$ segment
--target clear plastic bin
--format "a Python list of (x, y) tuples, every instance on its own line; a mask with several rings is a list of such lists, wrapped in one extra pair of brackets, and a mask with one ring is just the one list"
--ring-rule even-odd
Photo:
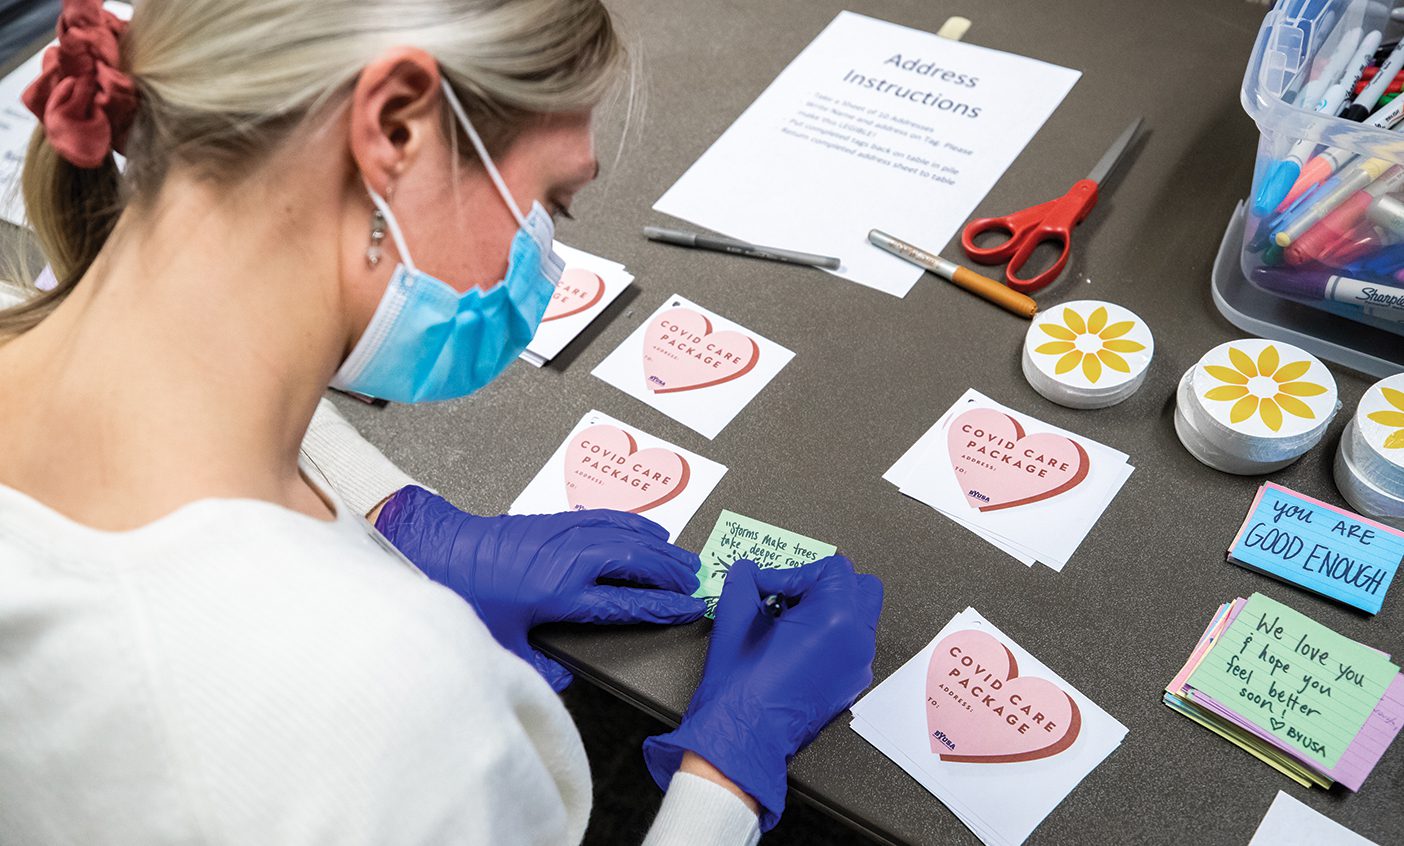
[[(1302, 95), (1315, 99), (1324, 82), (1310, 87), (1314, 69), (1324, 68), (1341, 43), (1355, 44), (1361, 35), (1378, 29), (1386, 46), (1398, 39), (1401, 29), (1389, 21), (1390, 4), (1376, 0), (1279, 0), (1262, 25), (1242, 83), (1242, 104), (1261, 132), (1251, 194), (1246, 199), (1240, 253), (1242, 274), (1255, 288), (1398, 336), (1404, 334), (1404, 118), (1391, 130), (1305, 109)], [(1312, 327), (1299, 321), (1291, 330), (1311, 336)], [(1404, 115), (1404, 95), (1389, 105)], [(1347, 45), (1339, 54), (1357, 52)]]

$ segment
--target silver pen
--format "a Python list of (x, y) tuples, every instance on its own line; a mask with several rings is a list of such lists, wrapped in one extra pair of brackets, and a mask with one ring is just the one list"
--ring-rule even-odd
[(841, 266), (841, 260), (837, 258), (756, 245), (722, 236), (705, 235), (653, 226), (645, 226), (643, 231), (647, 239), (681, 246), (723, 252), (749, 257), (834, 270)]

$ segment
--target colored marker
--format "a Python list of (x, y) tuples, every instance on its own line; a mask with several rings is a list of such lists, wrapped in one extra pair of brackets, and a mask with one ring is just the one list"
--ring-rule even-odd
[[(1334, 115), (1346, 98), (1351, 87), (1365, 69), (1382, 36), (1376, 29), (1359, 38), (1359, 28), (1346, 33), (1321, 78), (1329, 87), (1323, 86), (1322, 96), (1313, 104), (1307, 97), (1313, 84), (1303, 88), (1302, 107), (1321, 113)], [(1261, 218), (1279, 207), (1294, 186), (1308, 157), (1318, 144), (1314, 140), (1295, 141), (1285, 158), (1269, 165), (1253, 204), (1253, 213)], [(1353, 44), (1355, 48), (1344, 51), (1345, 59), (1337, 68), (1337, 57), (1342, 55), (1342, 47)]]
[[(1303, 168), (1300, 176), (1283, 201), (1284, 205), (1289, 204), (1309, 188), (1328, 178), (1353, 158), (1353, 154), (1337, 148), (1328, 148), (1311, 159)], [(1397, 99), (1379, 109), (1366, 120), (1363, 125), (1378, 128), (1392, 128), (1404, 115), (1404, 99)]]
[(1352, 102), (1340, 116), (1353, 122), (1361, 122), (1371, 113), (1389, 83), (1404, 65), (1404, 41), (1401, 41), (1391, 52), (1371, 82)]
[[(1275, 234), (1274, 239), (1277, 244), (1285, 249), (1333, 211), (1363, 189), (1380, 179), (1388, 172), (1395, 179), (1404, 167), (1392, 166), (1387, 159), (1371, 158), (1359, 163), (1351, 169), (1340, 174), (1337, 184), (1323, 195), (1321, 199), (1314, 203)], [(1365, 199), (1360, 206), (1362, 215), (1370, 200)]]
[(1325, 247), (1319, 261), (1324, 265), (1335, 267), (1347, 267), (1385, 246), (1389, 243), (1369, 221), (1361, 221), (1355, 229)]
[[(1377, 75), (1377, 67), (1367, 67), (1363, 72), (1360, 78), (1355, 81), (1352, 87), (1352, 95), (1362, 92), (1367, 85), (1371, 83)], [(1404, 88), (1404, 69), (1393, 78), (1385, 90), (1385, 93), (1397, 92)]]
[(1404, 244), (1394, 244), (1350, 265), (1345, 269), (1350, 275), (1378, 279), (1398, 278), (1398, 274), (1404, 270)]
[(1037, 303), (1032, 298), (937, 255), (910, 244), (880, 230), (874, 229), (868, 233), (868, 240), (872, 244), (915, 265), (930, 271), (963, 289), (1024, 318), (1031, 319), (1037, 313)]
[(1362, 33), (1359, 27), (1354, 27), (1345, 32), (1324, 64), (1319, 66), (1319, 71), (1302, 89), (1295, 101), (1301, 108), (1314, 111), (1319, 110), (1318, 105), (1327, 88), (1339, 81), (1352, 57), (1356, 55), (1357, 49), (1362, 43)]
[(1283, 295), (1304, 300), (1333, 302), (1373, 309), (1376, 316), (1392, 322), (1404, 322), (1404, 289), (1389, 286), (1327, 272), (1304, 272), (1300, 270), (1281, 270), (1270, 268), (1258, 268), (1253, 273), (1253, 281), (1258, 286)]
[[(1347, 197), (1312, 225), (1295, 235), (1296, 223), (1284, 228), (1275, 238), (1278, 244), (1287, 248), (1286, 256), (1289, 263), (1299, 263), (1307, 259), (1316, 259), (1325, 254), (1327, 246), (1347, 235), (1364, 219), (1373, 201), (1404, 186), (1404, 166), (1389, 167), (1382, 175)], [(1320, 203), (1325, 204), (1331, 198), (1328, 194)], [(1385, 162), (1381, 158), (1370, 162)], [(1284, 243), (1283, 236), (1290, 236)]]
[(1287, 209), (1278, 212), (1270, 218), (1262, 220), (1247, 248), (1252, 252), (1258, 252), (1268, 249), (1275, 249), (1279, 254), (1283, 251), (1275, 244), (1274, 237), (1290, 220), (1322, 195), (1322, 185), (1316, 185), (1309, 189), (1294, 201), (1285, 204)]
[(1366, 214), (1370, 222), (1396, 236), (1404, 235), (1404, 202), (1389, 196), (1379, 196), (1370, 204)]
[(1262, 258), (1264, 265), (1271, 267), (1276, 267), (1283, 264), (1284, 253), (1283, 249), (1275, 244), (1271, 244), (1263, 253)]

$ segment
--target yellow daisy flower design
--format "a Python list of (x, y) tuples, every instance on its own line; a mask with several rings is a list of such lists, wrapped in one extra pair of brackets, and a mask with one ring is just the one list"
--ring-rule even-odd
[(1319, 395), (1327, 392), (1326, 386), (1299, 379), (1310, 369), (1310, 362), (1306, 360), (1280, 365), (1279, 352), (1270, 344), (1262, 349), (1256, 362), (1245, 352), (1230, 345), (1228, 353), (1232, 368), (1206, 364), (1205, 369), (1212, 377), (1227, 384), (1208, 390), (1203, 398), (1214, 401), (1236, 401), (1230, 410), (1230, 422), (1235, 424), (1251, 418), (1256, 412), (1268, 428), (1275, 432), (1280, 430), (1284, 420), (1282, 411), (1304, 419), (1316, 419), (1311, 407), (1299, 398)]
[(1388, 435), (1384, 443), (1385, 448), (1392, 449), (1404, 448), (1404, 392), (1382, 386), (1381, 390), (1386, 400), (1395, 410), (1386, 410), (1374, 412), (1368, 415), (1369, 419), (1386, 426), (1402, 427)]
[(1048, 321), (1039, 325), (1042, 331), (1054, 339), (1035, 348), (1034, 353), (1061, 356), (1054, 366), (1055, 374), (1064, 374), (1080, 366), (1087, 380), (1094, 384), (1102, 377), (1104, 367), (1124, 373), (1131, 373), (1131, 367), (1122, 354), (1143, 351), (1146, 345), (1121, 337), (1134, 329), (1135, 323), (1129, 320), (1108, 324), (1109, 315), (1105, 307), (1099, 306), (1085, 319), (1072, 308), (1063, 308), (1062, 325)]

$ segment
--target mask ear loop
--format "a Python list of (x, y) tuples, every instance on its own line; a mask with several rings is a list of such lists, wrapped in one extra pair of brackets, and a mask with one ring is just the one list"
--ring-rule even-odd
[(394, 243), (399, 253), (401, 262), (411, 273), (416, 273), (417, 269), (412, 259), (396, 217), (386, 201), (379, 193), (375, 191), (363, 177), (363, 183), (373, 204), (381, 213), (385, 220)]
[(447, 80), (441, 77), (441, 85), (450, 106), (460, 124), (463, 128), (496, 188), (520, 226), (526, 226), (526, 220), (523, 213), (513, 198), (481, 139), (469, 119), (467, 114)]

